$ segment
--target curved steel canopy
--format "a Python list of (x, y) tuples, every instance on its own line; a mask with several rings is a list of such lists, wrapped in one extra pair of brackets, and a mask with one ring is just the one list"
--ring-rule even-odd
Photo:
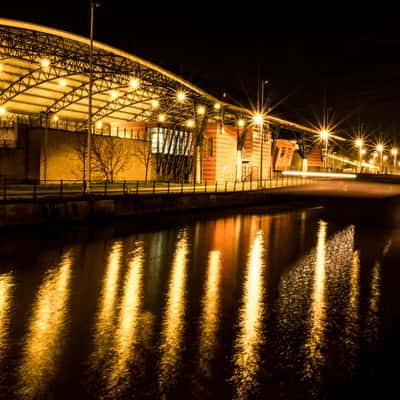
[[(89, 89), (89, 39), (73, 34), (43, 26), (24, 22), (0, 18), (0, 106), (11, 113), (32, 115), (43, 113), (57, 114), (60, 119), (76, 120), (83, 129), (87, 125)], [(223, 118), (225, 122), (233, 121), (240, 115), (247, 114), (251, 111), (221, 101), (187, 81), (160, 67), (138, 57), (98, 42), (94, 40), (92, 64), (93, 80), (92, 94), (93, 122), (100, 121), (114, 125), (123, 125), (130, 121), (147, 122), (157, 122), (160, 114), (164, 114), (168, 123), (181, 124), (195, 117), (197, 106), (204, 105), (209, 122), (215, 122)], [(317, 133), (312, 129), (268, 115), (267, 122), (284, 125), (304, 132)], [(180, 91), (184, 91), (187, 99), (182, 103), (178, 102), (176, 94)], [(133, 84), (135, 79), (139, 84), (136, 88)], [(214, 107), (218, 102), (222, 108)]]

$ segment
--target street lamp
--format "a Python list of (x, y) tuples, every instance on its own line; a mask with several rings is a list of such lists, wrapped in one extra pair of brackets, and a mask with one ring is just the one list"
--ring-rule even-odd
[(360, 148), (359, 149), (359, 172), (361, 172), (362, 167), (361, 162), (362, 164), (362, 152), (363, 140), (360, 138), (358, 138), (355, 142), (356, 147)]
[(263, 157), (263, 126), (264, 118), (262, 113), (256, 113), (254, 116), (253, 121), (255, 125), (259, 127), (260, 141), (260, 160), (259, 185), (262, 185), (262, 181)]
[(330, 134), (328, 130), (326, 129), (322, 129), (320, 133), (320, 137), (321, 141), (324, 143), (324, 147), (323, 166), (325, 170), (327, 166), (327, 155), (328, 143), (328, 139)]
[(379, 154), (380, 152), (380, 163), (381, 173), (383, 173), (383, 149), (384, 151), (383, 145), (379, 143), (378, 145), (377, 143), (376, 149)]
[(393, 165), (394, 169), (393, 173), (396, 169), (396, 167), (397, 153), (398, 152), (397, 148), (392, 148), (391, 153), (393, 156)]

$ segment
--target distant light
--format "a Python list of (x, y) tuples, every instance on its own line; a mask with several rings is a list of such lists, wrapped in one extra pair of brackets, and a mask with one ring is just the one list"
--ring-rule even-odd
[(397, 155), (398, 150), (396, 149), (398, 148), (394, 148), (391, 150), (391, 154), (393, 155)]
[(388, 158), (388, 156), (386, 155), (383, 156), (383, 161), (386, 161)]
[(8, 112), (7, 111), (5, 106), (0, 106), (0, 115), (4, 115)]
[(204, 115), (205, 113), (205, 107), (203, 105), (199, 105), (197, 109), (197, 113), (200, 115)]
[(164, 122), (166, 118), (165, 114), (160, 114), (158, 117), (159, 122)]
[(366, 154), (366, 150), (364, 149), (360, 149), (360, 151), (361, 155), (365, 155)]
[(257, 113), (257, 115), (256, 113), (253, 119), (253, 122), (258, 125), (264, 124), (263, 123), (263, 119), (264, 121), (263, 115), (261, 113)]
[(243, 127), (245, 124), (244, 120), (243, 119), (239, 119), (238, 121), (238, 125), (239, 127)]
[(60, 79), (58, 83), (59, 83), (59, 86), (63, 87), (63, 88), (67, 86), (67, 81), (64, 79)]
[(329, 177), (340, 178), (353, 179), (357, 178), (355, 174), (334, 173), (310, 172), (294, 171), (282, 171), (283, 176), (284, 175), (303, 176), (324, 177)]
[(376, 152), (374, 152), (373, 155), (374, 158), (377, 158), (378, 157), (378, 153)]
[(194, 126), (194, 121), (191, 119), (187, 121), (187, 126), (190, 128)]
[(50, 65), (50, 60), (48, 59), (42, 59), (41, 62), (41, 67), (46, 68), (48, 68)]
[(215, 111), (216, 110), (220, 110), (221, 108), (221, 104), (219, 103), (215, 103), (214, 106)]
[(102, 121), (97, 121), (95, 125), (96, 128), (101, 129), (102, 127)]
[(185, 101), (186, 97), (186, 96), (185, 92), (181, 91), (180, 90), (177, 94), (177, 98), (178, 102), (182, 102), (181, 103)]
[(119, 95), (117, 91), (113, 90), (114, 91), (111, 91), (110, 95), (113, 100), (115, 100), (118, 96)]
[(355, 142), (356, 146), (361, 148), (363, 145), (363, 140), (360, 138), (358, 138)]
[(53, 121), (58, 121), (59, 119), (60, 118), (56, 115), (55, 114), (52, 118)]
[(376, 150), (379, 152), (383, 152), (383, 145), (382, 144), (378, 144), (376, 147)]
[(323, 140), (327, 140), (329, 136), (329, 131), (325, 129), (322, 129), (320, 133), (320, 138)]
[(159, 101), (157, 99), (153, 99), (151, 102), (151, 104), (152, 108), (153, 108), (155, 109), (159, 107)]
[(132, 78), (129, 82), (129, 86), (134, 89), (138, 88), (140, 84), (139, 80), (136, 78)]

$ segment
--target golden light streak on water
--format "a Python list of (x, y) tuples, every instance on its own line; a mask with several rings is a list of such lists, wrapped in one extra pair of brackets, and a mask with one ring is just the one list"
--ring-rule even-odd
[(360, 286), (360, 254), (358, 250), (353, 252), (350, 280), (350, 288), (345, 320), (345, 334), (344, 341), (346, 349), (346, 358), (351, 367), (353, 367), (354, 361), (354, 355), (357, 338), (359, 331), (359, 308)]
[(205, 287), (204, 297), (202, 301), (202, 310), (200, 322), (200, 343), (199, 350), (200, 356), (199, 365), (202, 373), (209, 377), (211, 376), (211, 363), (214, 357), (216, 342), (216, 338), (219, 322), (219, 304), (220, 300), (219, 295), (219, 288), (221, 268), (221, 252), (217, 250), (214, 250), (209, 253), (207, 277)]
[(248, 399), (257, 386), (256, 375), (258, 371), (260, 360), (259, 348), (263, 341), (262, 324), (263, 315), (265, 311), (263, 303), (264, 289), (265, 260), (264, 239), (263, 231), (259, 230), (257, 233), (249, 254), (245, 278), (243, 298), (242, 305), (240, 310), (239, 331), (235, 342), (234, 355), (233, 357), (234, 363), (233, 381), (235, 394), (237, 399)]
[(7, 344), (8, 326), (9, 328), (10, 317), (9, 313), (11, 307), (13, 282), (13, 276), (11, 272), (9, 273), (0, 275), (0, 362), (4, 356)]
[(324, 363), (324, 357), (322, 350), (324, 340), (326, 321), (326, 250), (327, 228), (327, 223), (321, 220), (319, 223), (319, 228), (317, 236), (317, 240), (315, 266), (315, 271), (313, 277), (313, 286), (311, 300), (310, 320), (311, 324), (309, 336), (305, 345), (306, 356), (304, 376), (310, 378), (318, 371), (318, 367)]
[(374, 266), (372, 272), (372, 276), (370, 290), (370, 294), (367, 314), (366, 319), (366, 331), (365, 329), (366, 340), (371, 344), (375, 343), (378, 337), (379, 311), (379, 303), (381, 295), (381, 279), (380, 275), (381, 271), (381, 265), (379, 261), (375, 261)]
[(112, 388), (118, 384), (118, 390), (122, 390), (124, 385), (128, 383), (129, 368), (135, 360), (135, 347), (137, 344), (138, 329), (140, 321), (141, 315), (143, 284), (143, 272), (144, 254), (143, 243), (139, 243), (133, 254), (129, 264), (128, 271), (125, 279), (119, 316), (114, 345), (115, 353), (108, 384)]
[(175, 382), (182, 349), (183, 333), (185, 324), (184, 320), (185, 316), (186, 289), (185, 288), (186, 282), (188, 254), (188, 241), (186, 231), (182, 231), (178, 236), (176, 247), (173, 259), (172, 267), (167, 296), (167, 303), (162, 325), (161, 340), (161, 353), (159, 377), (159, 387), (162, 394), (165, 394), (168, 390)]
[(70, 294), (69, 289), (71, 274), (72, 257), (70, 253), (65, 253), (58, 267), (48, 270), (45, 278), (39, 289), (29, 323), (28, 332), (25, 341), (22, 360), (19, 367), (20, 389), (21, 398), (28, 399), (44, 398), (48, 382), (53, 379), (57, 371), (57, 357), (62, 351), (63, 341), (67, 334), (66, 330), (67, 308)]
[(92, 367), (95, 371), (101, 365), (110, 347), (112, 341), (115, 324), (116, 306), (116, 302), (118, 290), (118, 284), (120, 273), (122, 250), (122, 243), (119, 241), (113, 244), (108, 260), (101, 293), (100, 298), (100, 304), (95, 328), (94, 341), (94, 351), (92, 355)]

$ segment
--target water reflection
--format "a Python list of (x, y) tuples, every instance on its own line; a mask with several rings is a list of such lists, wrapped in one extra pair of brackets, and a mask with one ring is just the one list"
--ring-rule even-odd
[(205, 376), (210, 377), (211, 373), (211, 364), (215, 352), (216, 338), (219, 320), (219, 287), (221, 263), (221, 255), (220, 251), (214, 250), (209, 253), (207, 277), (204, 297), (202, 303), (202, 311), (200, 323), (200, 344), (199, 348), (200, 358), (200, 370)]
[(94, 343), (95, 348), (92, 357), (92, 367), (95, 371), (101, 366), (110, 347), (113, 336), (113, 332), (115, 324), (115, 306), (118, 290), (118, 284), (122, 253), (122, 243), (119, 241), (113, 244), (107, 263), (106, 272), (103, 281), (103, 285), (100, 297), (101, 298), (100, 305), (95, 328)]
[(305, 346), (307, 357), (304, 374), (306, 378), (311, 376), (323, 362), (323, 357), (322, 348), (324, 341), (326, 318), (326, 259), (326, 249), (327, 227), (327, 223), (320, 220), (317, 238), (315, 265), (315, 269), (313, 279), (313, 288), (311, 298), (311, 310), (310, 320), (311, 324), (309, 336)]
[(3, 359), (5, 352), (7, 344), (7, 338), (10, 319), (9, 313), (11, 308), (12, 293), (13, 281), (13, 276), (11, 272), (6, 274), (0, 274), (0, 361)]
[(258, 371), (260, 359), (259, 348), (263, 341), (262, 326), (263, 313), (265, 312), (263, 305), (264, 287), (265, 287), (264, 276), (265, 263), (264, 240), (263, 230), (259, 230), (257, 233), (249, 254), (244, 284), (243, 303), (240, 312), (239, 330), (235, 345), (233, 382), (236, 398), (241, 399), (247, 399), (256, 390), (257, 384), (256, 375)]
[(114, 388), (118, 384), (120, 392), (128, 383), (129, 371), (129, 367), (132, 367), (135, 362), (138, 329), (142, 304), (143, 278), (143, 264), (144, 256), (143, 243), (139, 243), (137, 248), (133, 252), (124, 284), (121, 306), (115, 337), (115, 345), (114, 343), (115, 354), (108, 383), (110, 388)]
[(182, 231), (178, 236), (176, 247), (173, 259), (172, 267), (167, 296), (167, 302), (164, 319), (163, 318), (161, 337), (161, 353), (159, 377), (159, 387), (162, 394), (165, 394), (175, 383), (177, 376), (178, 364), (181, 356), (183, 337), (185, 310), (186, 281), (188, 256), (189, 248), (187, 235), (187, 231)]
[(34, 306), (32, 317), (30, 319), (28, 333), (26, 337), (23, 352), (23, 358), (19, 369), (20, 383), (20, 394), (24, 399), (39, 398), (44, 398), (48, 383), (55, 377), (57, 366), (57, 357), (62, 352), (63, 340), (66, 335), (66, 319), (67, 305), (69, 298), (69, 286), (71, 275), (71, 270), (72, 258), (70, 253), (66, 253), (63, 257), (58, 267), (50, 269), (47, 273), (45, 278), (39, 289)]

